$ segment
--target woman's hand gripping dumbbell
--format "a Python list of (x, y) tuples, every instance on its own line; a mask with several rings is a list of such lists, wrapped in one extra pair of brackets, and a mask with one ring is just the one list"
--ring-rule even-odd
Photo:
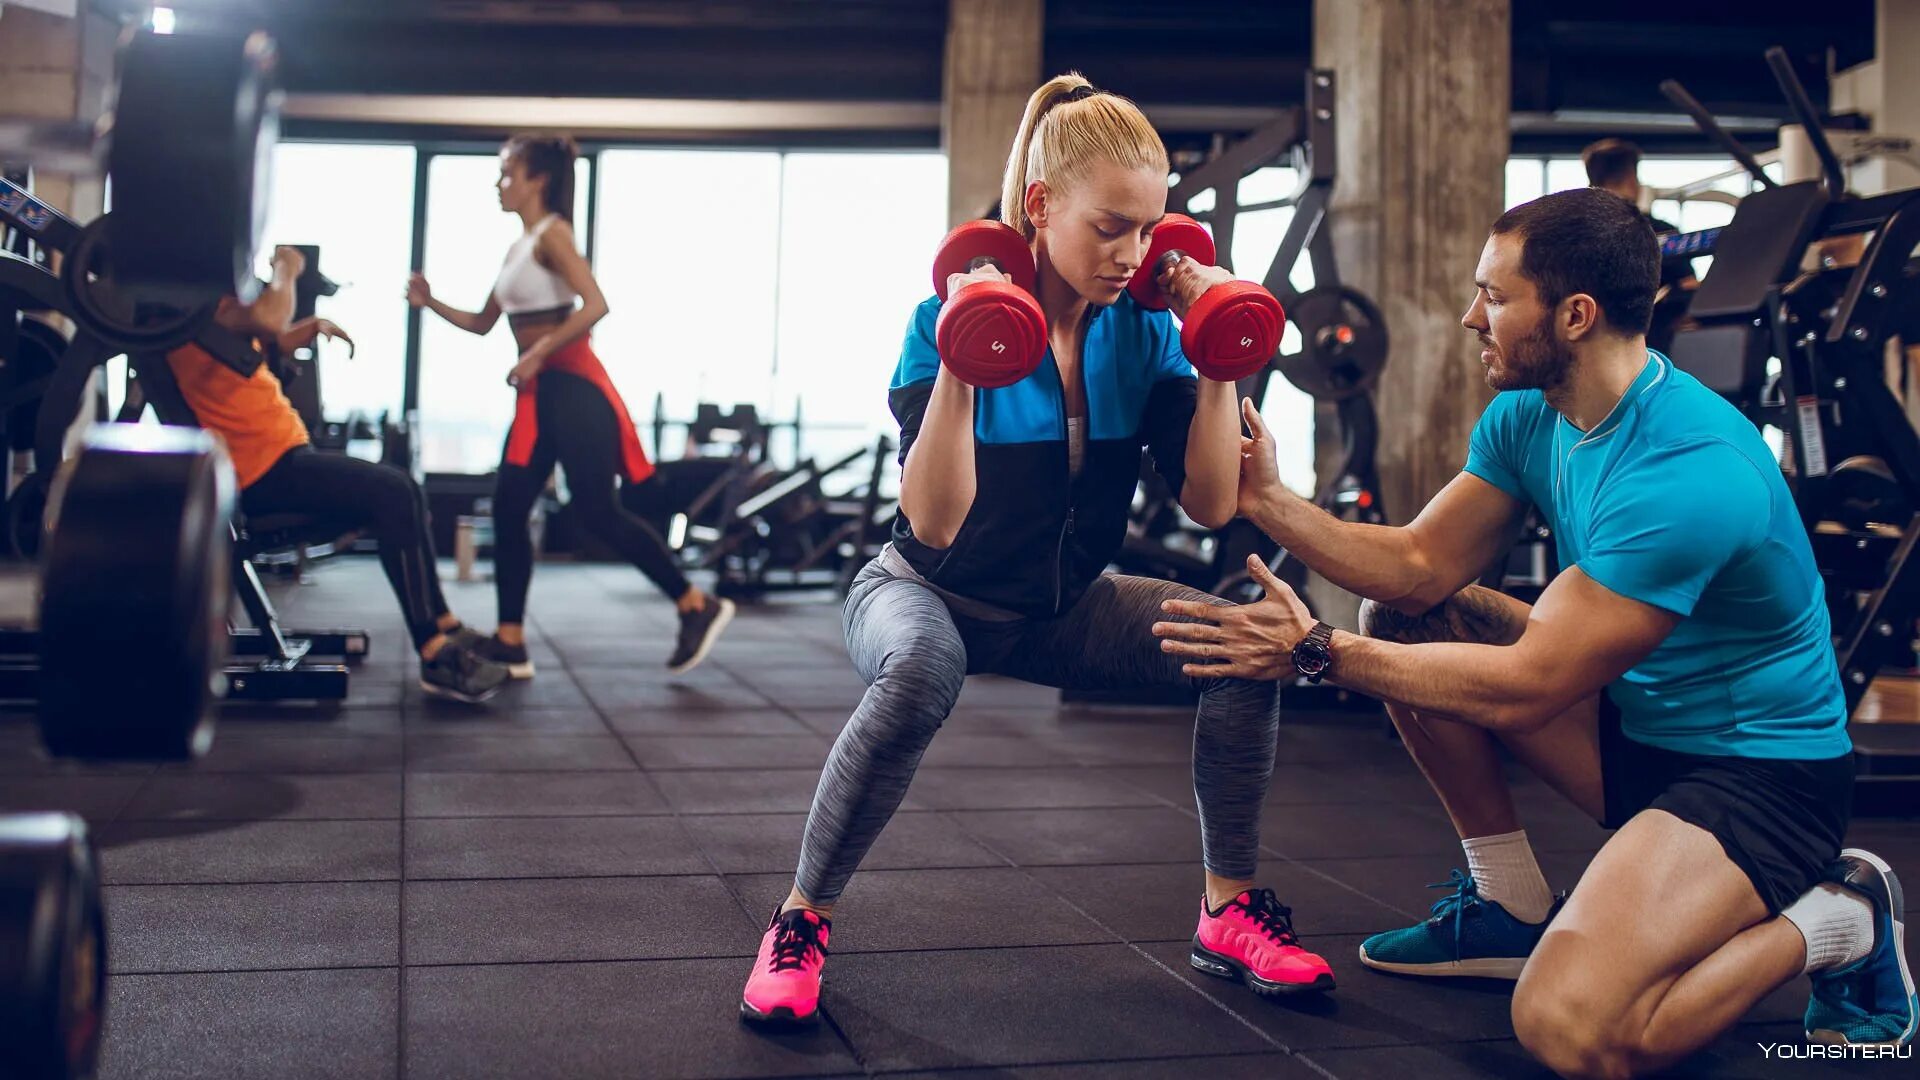
[(1214, 265), (1216, 254), (1211, 235), (1192, 218), (1179, 214), (1168, 214), (1154, 230), (1148, 255), (1127, 286), (1136, 302), (1152, 311), (1174, 306), (1182, 321), (1181, 340), (1184, 353), (1202, 377), (1221, 382), (1237, 381), (1261, 370), (1276, 354), (1284, 327), (1284, 314), (1278, 300), (1260, 285), (1232, 277), (1230, 273)]
[(1034, 295), (1036, 272), (1033, 256), (1020, 232), (995, 221), (970, 221), (952, 230), (941, 244), (933, 266), (933, 287), (943, 303), (936, 325), (936, 344), (944, 366), (963, 383), (986, 390), (1017, 383), (1035, 370), (1048, 349), (1045, 318)]

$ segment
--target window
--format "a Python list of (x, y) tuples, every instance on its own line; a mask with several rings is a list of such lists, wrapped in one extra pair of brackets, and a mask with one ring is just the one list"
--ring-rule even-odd
[[(765, 414), (785, 419), (793, 403), (769, 401), (780, 265), (780, 155), (774, 152), (610, 150), (601, 154), (601, 201), (596, 248), (596, 275), (612, 311), (597, 331), (596, 349), (641, 428), (649, 426), (657, 394), (668, 419), (688, 419), (699, 401), (754, 403)], [(853, 244), (859, 228), (849, 225), (844, 241), (819, 251), (807, 272), (833, 277), (843, 285), (839, 307), (856, 307), (864, 273)], [(678, 431), (670, 428), (664, 454), (679, 453)]]
[[(428, 313), (423, 314), (420, 353), (420, 421), (418, 435), (422, 467), (429, 472), (484, 473), (495, 468), (514, 409), (514, 392), (504, 381), (518, 355), (505, 317), (487, 335), (477, 338)], [(495, 187), (499, 168), (496, 154), (436, 154), (428, 163), (426, 240), (422, 268), (437, 298), (459, 309), (478, 310), (486, 303), (506, 250), (522, 231), (521, 220), (500, 210)], [(577, 236), (584, 237), (589, 226), (586, 196), (590, 164), (584, 157), (576, 164), (575, 221)], [(404, 276), (395, 287), (404, 289)]]
[(320, 247), (320, 270), (341, 286), (335, 296), (318, 298), (315, 313), (340, 325), (356, 342), (351, 359), (344, 343), (318, 344), (324, 412), (331, 419), (359, 410), (376, 417), (383, 411), (397, 411), (402, 400), (407, 312), (404, 290), (411, 243), (416, 152), (409, 146), (362, 144), (282, 143), (276, 146), (270, 211), (264, 236), (261, 273), (264, 277), (274, 244), (311, 244)]
[(946, 230), (946, 161), (935, 153), (795, 153), (786, 155), (781, 181), (778, 291), (770, 406), (775, 416), (787, 417), (795, 400), (804, 399), (803, 455), (825, 461), (871, 444), (877, 434), (895, 430), (886, 394), (907, 326), (918, 304), (932, 294), (931, 258)]

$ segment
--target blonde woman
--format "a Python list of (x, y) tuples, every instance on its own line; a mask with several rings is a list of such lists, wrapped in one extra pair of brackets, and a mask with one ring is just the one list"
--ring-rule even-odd
[[(1037, 265), (1036, 297), (1047, 320), (1050, 350), (1032, 376), (986, 391), (966, 385), (940, 363), (934, 340), (941, 301), (929, 298), (914, 311), (890, 389), (890, 405), (901, 426), (901, 499), (891, 544), (857, 578), (843, 609), (849, 653), (868, 689), (831, 750), (806, 824), (793, 889), (775, 909), (742, 997), (741, 1016), (749, 1021), (790, 1023), (815, 1019), (834, 902), (907, 791), (922, 754), (952, 708), (968, 673), (993, 673), (1059, 687), (1191, 686), (1201, 692), (1194, 741), (1194, 782), (1201, 817), (1205, 890), (1192, 963), (1205, 972), (1243, 979), (1261, 993), (1332, 988), (1326, 961), (1299, 946), (1287, 908), (1254, 881), (1259, 819), (1273, 765), (1278, 717), (1273, 683), (1186, 677), (1150, 631), (1167, 599), (1219, 601), (1177, 583), (1103, 573), (1123, 538), (1143, 446), (1196, 522), (1219, 527), (1235, 515), (1241, 426), (1233, 384), (1197, 378), (1169, 313), (1139, 307), (1126, 290), (1165, 211), (1168, 163), (1161, 140), (1134, 104), (1071, 74), (1052, 79), (1031, 95), (1007, 164), (1001, 218), (1027, 238)], [(1159, 279), (1177, 309), (1231, 274), (1187, 259)], [(952, 279), (948, 293), (1003, 276), (987, 267)]]

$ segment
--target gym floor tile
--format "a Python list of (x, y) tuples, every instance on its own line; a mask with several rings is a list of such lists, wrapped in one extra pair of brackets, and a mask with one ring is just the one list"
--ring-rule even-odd
[(43, 811), (64, 811), (79, 814), (96, 827), (116, 817), (148, 779), (141, 776), (120, 775), (116, 776), (33, 776), (7, 777), (0, 781), (0, 813)]
[(503, 685), (496, 696), (477, 706), (428, 694), (414, 681), (406, 685), (403, 701), (408, 707), (427, 710), (431, 714), (455, 714), (476, 709), (511, 712), (548, 709), (584, 710), (593, 707), (586, 695), (562, 668), (555, 666), (539, 672), (532, 680), (510, 680)]
[(690, 736), (722, 735), (751, 736), (783, 735), (794, 736), (810, 734), (810, 729), (792, 716), (765, 706), (747, 708), (680, 710), (643, 707), (629, 709), (605, 710), (606, 725), (619, 734)]
[(999, 767), (1015, 769), (1074, 767), (1078, 764), (1072, 756), (1025, 733), (1014, 734), (941, 730), (935, 734), (922, 759), (922, 767)]
[(728, 959), (411, 968), (406, 972), (405, 1067), (411, 1077), (457, 1077), (463, 1080), (523, 1080), (530, 1077), (661, 1077), (694, 1078), (812, 1076), (859, 1072), (859, 1065), (828, 1025), (767, 1035), (744, 1026), (738, 1019), (739, 994), (750, 964), (745, 959)]
[(143, 776), (154, 772), (156, 765), (144, 762), (83, 762), (49, 758), (43, 749), (37, 727), (11, 725), (0, 733), (0, 776), (78, 777), (83, 776)]
[(754, 956), (760, 936), (717, 876), (685, 877), (563, 878), (508, 881), (409, 881), (406, 886), (405, 922), (406, 962), (411, 965), (623, 960)]
[(711, 872), (677, 818), (662, 816), (602, 817), (454, 818), (406, 821), (405, 867), (409, 880), (432, 879), (681, 875)]
[(408, 707), (403, 728), (407, 734), (513, 736), (582, 735), (604, 735), (609, 733), (609, 727), (597, 712), (586, 706), (546, 709), (516, 708), (503, 694), (478, 707), (455, 703), (438, 702)]
[(104, 827), (97, 835), (104, 884), (182, 884), (195, 883), (389, 880), (399, 877), (400, 823), (391, 821), (269, 821), (237, 823), (195, 822), (121, 822)]
[[(1075, 910), (1027, 872), (1009, 867), (956, 870), (863, 871), (855, 876), (835, 909), (831, 948), (834, 957), (861, 952), (990, 948), (1107, 943), (1118, 938)], [(791, 874), (732, 876), (727, 881), (752, 911), (760, 914), (754, 926), (763, 926), (765, 913), (789, 892)]]
[(1201, 973), (1190, 966), (1190, 941), (1149, 944), (1140, 947), (1286, 1047), (1301, 1052), (1319, 1048), (1442, 1042), (1511, 1037), (1511, 983), (1494, 980), (1428, 980), (1378, 973), (1362, 967), (1356, 955), (1362, 936), (1320, 934), (1304, 943), (1330, 963), (1340, 986), (1332, 993), (1261, 997), (1240, 984)]
[(305, 1080), (392, 1080), (398, 1069), (399, 970), (376, 969), (116, 976), (109, 980), (108, 1015), (99, 1076), (104, 1080), (218, 1080), (230, 1077), (300, 1077)]
[[(687, 816), (680, 819), (718, 872), (725, 874), (794, 873), (805, 813), (761, 815), (744, 814)], [(863, 870), (1004, 866), (1007, 862), (969, 838), (948, 815), (926, 812), (896, 814), (861, 864)]]
[(624, 711), (646, 709), (708, 710), (766, 708), (771, 704), (763, 694), (745, 685), (710, 681), (703, 685), (689, 685), (649, 681), (597, 681), (586, 686), (585, 692), (596, 708), (605, 711)]
[(957, 1069), (918, 1070), (880, 1074), (905, 1080), (1075, 1080), (1193, 1080), (1200, 1077), (1251, 1077), (1263, 1080), (1325, 1080), (1324, 1075), (1292, 1055), (1274, 1052), (1233, 1055), (1167, 1057), (1128, 1061), (1108, 1061), (1068, 1064)]
[(235, 735), (259, 738), (290, 736), (398, 736), (403, 731), (403, 713), (397, 705), (385, 708), (365, 707), (335, 709), (306, 707), (255, 707), (223, 706), (217, 713), (219, 726), (216, 741)]
[(405, 808), (408, 818), (506, 817), (636, 815), (668, 812), (669, 807), (651, 778), (637, 771), (609, 772), (521, 773), (467, 773), (445, 772), (414, 773), (405, 779)]
[[(1127, 945), (1086, 946), (837, 955), (824, 985), (823, 1006), (872, 1071), (1084, 1061), (1179, 1054), (1201, 1046), (1218, 1051), (1268, 1051), (1275, 1046)], [(1061, 1021), (1064, 1002), (1098, 1007), (1074, 1008), (1071, 1022)]]
[(627, 735), (622, 739), (643, 768), (652, 770), (736, 768), (742, 769), (821, 768), (832, 743), (824, 737), (808, 733), (797, 735), (728, 736), (724, 735)]
[[(1341, 1080), (1401, 1080), (1416, 1075), (1424, 1080), (1477, 1080), (1492, 1076), (1517, 1080), (1552, 1080), (1553, 1073), (1536, 1063), (1515, 1040), (1501, 1039), (1424, 1046), (1310, 1051), (1302, 1056)], [(1713, 1077), (1722, 1080), (1758, 1080), (1888, 1075), (1886, 1062), (1847, 1063), (1769, 1058), (1762, 1045), (1789, 1044), (1799, 1051), (1805, 1046), (1804, 1033), (1793, 1023), (1738, 1026), (1705, 1049), (1659, 1074), (1670, 1077)]]
[[(1197, 863), (1088, 867), (1032, 867), (1029, 873), (1128, 941), (1188, 941), (1196, 928), (1204, 885), (1201, 868)], [(1269, 858), (1259, 866), (1259, 883), (1274, 889), (1280, 901), (1293, 909), (1296, 927), (1310, 948), (1325, 934), (1370, 933), (1407, 924), (1409, 918), (1299, 864)]]
[(975, 675), (967, 678), (962, 692), (958, 700), (958, 705), (984, 707), (1053, 707), (1059, 702), (1059, 691), (1055, 689), (997, 676)]
[(1032, 738), (1042, 745), (1064, 754), (1073, 761), (1093, 766), (1172, 764), (1191, 765), (1193, 734), (1190, 726), (1182, 727), (1155, 725), (1125, 731), (1105, 730), (1096, 724), (1079, 723), (1035, 733)]
[[(674, 770), (648, 774), (675, 811), (687, 814), (763, 814), (808, 812), (822, 773), (819, 767), (791, 769)], [(918, 777), (900, 807), (901, 812), (926, 808), (926, 804), (918, 798)]]
[(266, 737), (221, 732), (206, 755), (190, 763), (160, 766), (159, 775), (179, 775), (183, 773), (362, 773), (399, 770), (401, 762), (401, 740), (395, 735), (333, 735), (280, 734)]
[[(931, 752), (913, 779), (908, 794), (933, 809), (1000, 809), (1004, 810), (1160, 806), (1160, 799), (1095, 770), (1076, 768), (942, 768), (931, 765)], [(935, 747), (944, 738), (957, 738), (949, 734), (936, 738)]]
[(119, 886), (104, 890), (111, 933), (109, 969), (113, 974), (393, 966), (399, 964), (399, 882), (392, 882)]
[(397, 772), (324, 774), (198, 775), (164, 772), (150, 778), (120, 813), (121, 821), (247, 820), (394, 819), (401, 816), (401, 777)]
[(1166, 807), (1103, 809), (956, 811), (951, 815), (958, 825), (982, 844), (1019, 865), (1090, 865), (1116, 863), (1185, 863), (1197, 866), (1202, 855), (1198, 820)]
[(1261, 814), (1261, 840), (1263, 847), (1289, 858), (1307, 860), (1325, 858), (1424, 854), (1439, 859), (1459, 856), (1459, 838), (1451, 825), (1442, 815), (1391, 803), (1363, 803), (1343, 805), (1268, 805)]
[(546, 736), (531, 738), (525, 736), (408, 734), (405, 740), (405, 765), (408, 772), (479, 772), (606, 771), (638, 768), (626, 747), (612, 735), (582, 736)]

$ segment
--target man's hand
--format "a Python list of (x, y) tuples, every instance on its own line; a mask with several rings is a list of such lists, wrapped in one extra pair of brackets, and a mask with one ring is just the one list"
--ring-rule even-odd
[(1314, 625), (1315, 619), (1290, 587), (1273, 575), (1259, 556), (1248, 556), (1248, 570), (1266, 591), (1265, 599), (1250, 605), (1224, 606), (1186, 601), (1165, 601), (1162, 612), (1198, 621), (1154, 623), (1153, 633), (1162, 639), (1162, 651), (1201, 662), (1186, 662), (1181, 671), (1189, 677), (1249, 679), (1259, 681), (1274, 681), (1293, 676), (1292, 651)]
[(409, 277), (406, 294), (408, 302), (413, 308), (419, 308), (427, 305), (432, 302), (433, 297), (429, 282), (420, 272), (414, 272)]
[(1253, 435), (1241, 439), (1241, 457), (1237, 509), (1238, 515), (1251, 519), (1256, 508), (1280, 489), (1275, 443), (1251, 398), (1242, 399), (1241, 414), (1246, 427)]

